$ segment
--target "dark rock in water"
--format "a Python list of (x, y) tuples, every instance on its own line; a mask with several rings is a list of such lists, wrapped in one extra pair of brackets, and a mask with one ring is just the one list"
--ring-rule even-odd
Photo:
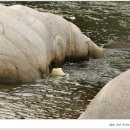
[(107, 45), (106, 43), (103, 47), (104, 48), (118, 49), (130, 49), (130, 43), (119, 42), (117, 41), (110, 40)]

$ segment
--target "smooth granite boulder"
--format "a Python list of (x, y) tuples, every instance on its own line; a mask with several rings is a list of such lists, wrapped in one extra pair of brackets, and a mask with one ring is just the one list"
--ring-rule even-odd
[(87, 60), (90, 56), (94, 58), (99, 58), (103, 57), (103, 49), (99, 47), (94, 43), (87, 36), (83, 35), (78, 27), (72, 23), (66, 20), (60, 16), (48, 13), (39, 12), (31, 8), (19, 5), (16, 5), (8, 7), (0, 4), (0, 82), (31, 82), (37, 79), (40, 79), (49, 74), (49, 68), (52, 64), (55, 65), (60, 64), (66, 60), (70, 61), (81, 60)]
[(130, 69), (125, 72), (121, 74), (115, 78), (113, 79), (101, 89), (101, 90), (87, 107), (86, 111), (78, 118), (81, 119), (130, 119)]

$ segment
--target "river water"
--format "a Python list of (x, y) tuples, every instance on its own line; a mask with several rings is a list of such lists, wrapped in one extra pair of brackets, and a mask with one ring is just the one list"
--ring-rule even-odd
[[(63, 77), (48, 77), (44, 79), (36, 81), (36, 83), (30, 84), (23, 84), (9, 85), (5, 84), (0, 86), (0, 118), (4, 119), (7, 118), (11, 118), (22, 119), (29, 118), (40, 119), (38, 118), (47, 119), (77, 119), (79, 116), (85, 109), (87, 105), (94, 97), (106, 83), (116, 76), (130, 67), (130, 51), (126, 49), (123, 50), (119, 49), (105, 49), (105, 57), (101, 59), (90, 59), (89, 62), (87, 61), (76, 63), (65, 63), (62, 67), (64, 71), (67, 75)], [(122, 42), (130, 43), (130, 2), (110, 2), (107, 1), (103, 2), (1, 2), (2, 4), (7, 5), (22, 4), (43, 12), (49, 12), (60, 15), (77, 25), (81, 29), (83, 33), (89, 37), (97, 44), (101, 46), (108, 43), (111, 40)]]

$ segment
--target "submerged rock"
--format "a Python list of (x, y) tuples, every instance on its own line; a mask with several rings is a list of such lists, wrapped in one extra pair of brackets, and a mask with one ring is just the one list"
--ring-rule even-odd
[(130, 43), (128, 43), (120, 42), (111, 40), (107, 43), (109, 44), (105, 44), (103, 47), (105, 48), (116, 49), (130, 49)]

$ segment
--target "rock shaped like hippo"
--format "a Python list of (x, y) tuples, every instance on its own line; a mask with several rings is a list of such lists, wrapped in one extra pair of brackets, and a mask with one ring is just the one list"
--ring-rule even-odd
[(57, 15), (49, 13), (43, 13), (27, 7), (19, 5), (16, 5), (8, 7), (0, 4), (0, 82), (29, 82), (33, 81), (37, 79), (43, 78), (43, 75), (49, 74), (49, 67), (52, 64), (59, 64), (66, 60), (74, 61), (75, 60), (86, 60), (90, 56), (97, 58), (101, 58), (103, 55), (103, 50), (90, 40), (91, 39), (81, 33), (80, 29), (72, 23)]
[(107, 84), (101, 90), (88, 106), (86, 110), (79, 118), (80, 119), (130, 119), (130, 69), (125, 72), (121, 74), (115, 78), (113, 79)]

